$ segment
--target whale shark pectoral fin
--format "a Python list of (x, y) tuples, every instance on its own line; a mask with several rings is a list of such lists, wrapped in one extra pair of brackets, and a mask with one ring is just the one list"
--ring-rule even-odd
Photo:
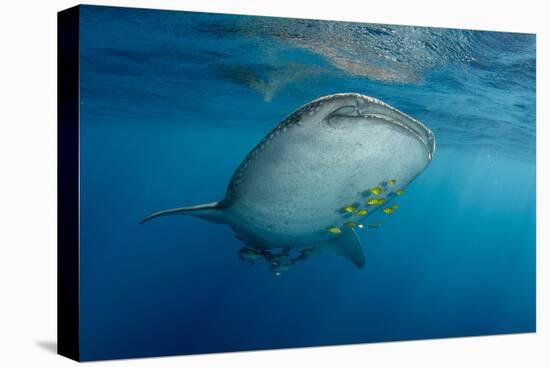
[(359, 239), (353, 229), (344, 229), (342, 233), (336, 238), (326, 243), (325, 250), (347, 258), (353, 262), (358, 268), (363, 268), (365, 264), (366, 258), (363, 248)]
[(213, 202), (211, 203), (204, 204), (193, 206), (183, 207), (170, 209), (157, 212), (150, 215), (144, 218), (140, 223), (140, 225), (150, 220), (161, 216), (178, 215), (189, 215), (198, 217), (214, 223), (226, 223), (224, 211), (221, 202)]

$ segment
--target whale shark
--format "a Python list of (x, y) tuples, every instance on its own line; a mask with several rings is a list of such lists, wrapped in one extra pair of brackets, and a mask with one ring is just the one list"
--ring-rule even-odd
[(356, 231), (375, 212), (392, 214), (398, 205), (388, 206), (391, 200), (403, 193), (405, 189), (431, 162), (436, 148), (434, 133), (422, 123), (376, 98), (355, 93), (341, 93), (322, 97), (309, 102), (289, 115), (274, 128), (251, 150), (233, 173), (223, 199), (209, 203), (175, 208), (156, 212), (144, 218), (141, 223), (167, 215), (191, 215), (214, 223), (229, 225), (246, 247), (238, 254), (249, 263), (264, 257), (277, 275), (296, 263), (318, 253), (333, 253), (348, 259), (360, 269), (365, 265), (365, 252)]

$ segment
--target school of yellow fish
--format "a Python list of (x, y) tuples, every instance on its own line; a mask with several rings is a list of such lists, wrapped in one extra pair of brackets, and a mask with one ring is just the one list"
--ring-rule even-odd
[[(367, 215), (371, 210), (364, 208), (359, 208), (357, 204), (349, 204), (340, 208), (338, 211), (347, 217), (349, 215), (359, 217), (358, 220)], [(388, 186), (392, 186), (397, 184), (397, 180), (391, 179), (384, 182), (379, 186), (373, 187), (365, 191), (366, 195), (378, 196), (379, 195), (388, 193), (389, 196), (392, 192), (388, 190)], [(365, 206), (369, 207), (380, 206), (384, 205), (387, 200), (383, 197), (376, 198), (372, 197), (366, 200)], [(353, 220), (349, 220), (344, 223), (344, 227), (353, 228), (357, 227), (364, 230), (365, 226)], [(400, 207), (396, 204), (382, 208), (382, 212), (389, 215), (394, 213)], [(326, 231), (334, 235), (338, 235), (342, 233), (342, 229), (338, 226), (331, 226), (325, 229)], [(382, 226), (380, 222), (369, 223), (368, 228), (378, 228)], [(398, 196), (402, 196), (405, 192), (404, 189), (399, 189), (392, 193)]]

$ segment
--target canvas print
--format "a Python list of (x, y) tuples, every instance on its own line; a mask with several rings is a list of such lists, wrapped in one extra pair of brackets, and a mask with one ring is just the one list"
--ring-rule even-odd
[(60, 224), (60, 349), (74, 350), (63, 354), (79, 360), (94, 360), (534, 332), (535, 328), (535, 95), (536, 35), (530, 34), (128, 8), (80, 6), (60, 16)]

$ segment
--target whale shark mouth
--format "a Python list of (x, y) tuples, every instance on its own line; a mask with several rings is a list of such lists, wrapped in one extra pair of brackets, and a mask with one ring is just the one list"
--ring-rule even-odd
[(355, 104), (349, 104), (338, 107), (327, 116), (327, 120), (330, 124), (332, 120), (340, 118), (363, 119), (373, 118), (394, 124), (408, 131), (419, 139), (427, 149), (429, 160), (432, 160), (436, 145), (434, 135), (432, 131), (419, 121), (383, 102), (374, 98), (357, 94), (355, 100)]

